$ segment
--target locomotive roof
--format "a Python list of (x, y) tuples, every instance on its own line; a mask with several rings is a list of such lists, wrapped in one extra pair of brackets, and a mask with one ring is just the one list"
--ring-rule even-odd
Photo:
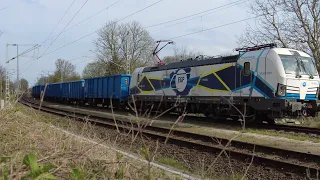
[(237, 62), (239, 55), (233, 55), (231, 56), (219, 57), (204, 59), (206, 60), (186, 60), (172, 63), (161, 66), (149, 67), (145, 67), (142, 72), (162, 71), (163, 70), (173, 69), (190, 67), (199, 66), (209, 65), (216, 64), (221, 64), (228, 63)]

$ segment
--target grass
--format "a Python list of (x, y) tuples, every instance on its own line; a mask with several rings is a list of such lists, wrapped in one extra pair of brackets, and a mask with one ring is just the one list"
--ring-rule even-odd
[(232, 175), (220, 177), (217, 177), (217, 180), (246, 180), (248, 179), (246, 178), (243, 179), (243, 176), (241, 174), (234, 174)]
[[(44, 159), (46, 160), (40, 163), (43, 166), (53, 161), (54, 168), (48, 172), (62, 179), (61, 177), (68, 179), (105, 179), (111, 177), (111, 179), (127, 179), (130, 177), (133, 179), (151, 179), (150, 176), (162, 179), (173, 179), (164, 170), (153, 170), (149, 173), (150, 169), (148, 165), (142, 167), (142, 163), (129, 162), (123, 155), (113, 152), (108, 151), (102, 148), (90, 148), (95, 146), (89, 143), (81, 147), (77, 145), (78, 141), (70, 143), (69, 136), (64, 134), (64, 138), (60, 138), (60, 140), (50, 142), (50, 145), (62, 143), (66, 140), (69, 141), (65, 145), (54, 149), (62, 148), (62, 153), (75, 145), (73, 155), (71, 152), (61, 155), (68, 160), (51, 158), (46, 159), (50, 154), (46, 155), (41, 154), (48, 152), (55, 153), (56, 150), (48, 150), (45, 152), (36, 153), (37, 157), (40, 155), (39, 159)], [(175, 148), (164, 148), (161, 144), (158, 153), (157, 150), (158, 145), (152, 146), (156, 153), (150, 153), (149, 149), (145, 149), (141, 148), (140, 144), (135, 142), (134, 147), (130, 151), (135, 152), (140, 148), (140, 154), (144, 159), (153, 161), (155, 160), (167, 165), (183, 171), (188, 171), (203, 177), (210, 177), (223, 180), (240, 179), (248, 173), (242, 173), (243, 169), (247, 164), (241, 165), (225, 161), (217, 157), (208, 156), (206, 153), (196, 155), (188, 151), (182, 150), (182, 154), (171, 151)], [(131, 143), (126, 141), (117, 142), (120, 134), (107, 135), (102, 135), (107, 133), (107, 129), (89, 124), (75, 121), (71, 119), (59, 117), (27, 108), (14, 107), (18, 109), (13, 112), (25, 115), (34, 120), (39, 124), (45, 125), (48, 129), (53, 130), (49, 127), (52, 124), (61, 128), (104, 144), (114, 144), (123, 148), (122, 145)], [(212, 163), (216, 158), (220, 162), (214, 163), (215, 168), (207, 168), (208, 164)], [(57, 137), (53, 132), (40, 134), (42, 136), (52, 136)], [(62, 165), (57, 162), (70, 161), (70, 156), (72, 157), (70, 163)], [(138, 120), (138, 122), (143, 124), (143, 119), (135, 118), (131, 121)], [(99, 151), (98, 153), (91, 156), (88, 152), (92, 152)], [(198, 157), (199, 162), (195, 162), (196, 158), (188, 158), (190, 157)], [(104, 158), (105, 155), (110, 155), (112, 158)], [(24, 167), (20, 160), (16, 162)], [(237, 172), (231, 170), (236, 166)], [(81, 157), (79, 161), (73, 162), (79, 157)], [(199, 163), (204, 163), (200, 168)], [(40, 147), (32, 147), (36, 150)], [(177, 175), (174, 179), (180, 179)], [(101, 128), (101, 132), (96, 132)], [(131, 134), (126, 134), (126, 136), (131, 136)], [(59, 155), (54, 154), (54, 158)], [(183, 156), (184, 152), (188, 155)], [(147, 143), (153, 143), (147, 140)], [(196, 156), (187, 156), (192, 154)], [(254, 174), (249, 173), (251, 177)], [(58, 173), (66, 173), (61, 175)], [(62, 172), (59, 170), (65, 170)]]
[(303, 119), (301, 124), (295, 125), (296, 126), (310, 127), (313, 128), (320, 128), (320, 117), (311, 117)]
[(176, 160), (172, 158), (166, 157), (164, 158), (159, 158), (158, 161), (159, 162), (166, 165), (182, 170), (186, 170), (184, 166)]
[(309, 141), (317, 143), (320, 143), (320, 138), (316, 137), (311, 137), (307, 135), (294, 133), (295, 134), (281, 132), (277, 131), (266, 130), (256, 129), (247, 128), (244, 132), (246, 132), (258, 134), (272, 136), (281, 137), (291, 139), (302, 141)]
[[(93, 127), (88, 123), (84, 123), (79, 128), (74, 121), (69, 119), (41, 113), (28, 107), (14, 105), (13, 108), (0, 111), (0, 125), (1, 129), (0, 134), (0, 179), (20, 179), (25, 176), (34, 179), (41, 177), (60, 179), (120, 179), (148, 179), (146, 173), (148, 168), (146, 164), (131, 159), (119, 154), (112, 150), (69, 135), (51, 126), (55, 125), (66, 130), (77, 131), (81, 136), (102, 144), (114, 143), (114, 137), (102, 137), (90, 129)], [(171, 179), (176, 176), (160, 170), (156, 168), (151, 168), (152, 177), (163, 179)]]

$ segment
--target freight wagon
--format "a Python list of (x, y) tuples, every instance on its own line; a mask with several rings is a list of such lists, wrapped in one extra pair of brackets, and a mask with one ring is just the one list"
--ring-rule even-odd
[(35, 98), (40, 98), (41, 92), (43, 92), (45, 86), (43, 85), (36, 85), (38, 86), (34, 86), (32, 89), (32, 96)]
[[(106, 76), (83, 79), (78, 81), (66, 82), (62, 82), (50, 84), (47, 85), (44, 98), (46, 100), (53, 100), (59, 102), (64, 102), (78, 104), (88, 104), (94, 106), (101, 104), (105, 106), (110, 105), (112, 99), (113, 105), (119, 108), (121, 106), (125, 106), (129, 95), (129, 90), (131, 75), (123, 74), (119, 75)], [(42, 91), (44, 91), (44, 85), (37, 85), (32, 88), (32, 97), (39, 98)]]
[(53, 84), (48, 84), (46, 88), (45, 98), (48, 99), (57, 99), (61, 97), (61, 91), (60, 93), (61, 83), (55, 83)]
[(125, 74), (122, 74), (118, 75), (106, 76), (84, 79), (85, 83), (84, 94), (85, 101), (90, 104), (94, 106), (98, 104), (102, 104), (103, 106), (107, 105), (107, 106), (111, 103), (111, 99), (113, 100), (112, 103), (116, 105), (117, 106), (123, 105), (127, 102), (127, 98), (129, 95), (129, 89), (131, 77), (131, 75)]

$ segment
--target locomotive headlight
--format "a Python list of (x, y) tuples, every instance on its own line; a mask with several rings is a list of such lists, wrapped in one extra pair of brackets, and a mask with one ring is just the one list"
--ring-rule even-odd
[(286, 85), (285, 85), (278, 83), (277, 95), (280, 96), (285, 96), (286, 94)]

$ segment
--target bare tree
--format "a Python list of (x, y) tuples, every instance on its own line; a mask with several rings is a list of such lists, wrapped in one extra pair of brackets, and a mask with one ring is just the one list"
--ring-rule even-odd
[(29, 87), (28, 81), (26, 79), (22, 78), (21, 80), (20, 78), (20, 84), (22, 92), (23, 91), (27, 91), (27, 90)]
[(41, 85), (48, 83), (63, 82), (75, 80), (80, 80), (80, 75), (75, 71), (77, 67), (70, 62), (66, 60), (61, 59), (57, 59), (55, 63), (56, 69), (53, 75), (47, 76), (43, 76), (40, 78), (38, 80), (36, 84)]
[(125, 73), (128, 67), (127, 64), (129, 60), (130, 64), (130, 72), (137, 67), (144, 66), (148, 64), (153, 62), (152, 54), (153, 44), (153, 40), (149, 34), (139, 23), (135, 21), (130, 23), (124, 24), (119, 24), (113, 21), (106, 24), (104, 28), (98, 32), (98, 39), (94, 41), (96, 47), (97, 57), (98, 61), (106, 65), (106, 74), (114, 74)]
[(177, 62), (183, 60), (189, 59), (190, 58), (194, 58), (202, 53), (199, 52), (195, 53), (196, 52), (189, 51), (184, 47), (180, 48), (174, 48), (174, 55), (172, 56), (166, 56), (163, 58), (163, 62), (168, 63)]
[(275, 42), (281, 47), (295, 48), (306, 52), (313, 56), (318, 64), (320, 60), (320, 47), (319, 45), (320, 29), (319, 25), (320, 21), (319, 17), (320, 9), (319, 0), (271, 0), (267, 1), (263, 0), (254, 0), (250, 6), (251, 13), (260, 17), (257, 19), (254, 27), (248, 25), (243, 35), (238, 38), (238, 44), (241, 46), (255, 45), (265, 43)]
[(45, 85), (43, 84), (48, 83), (53, 83), (51, 82), (53, 81), (49, 82), (48, 78), (49, 79), (51, 78), (47, 76), (43, 76), (39, 78), (38, 79), (36, 85)]
[(82, 77), (84, 78), (88, 78), (101, 76), (105, 75), (107, 71), (106, 72), (105, 64), (98, 61), (93, 61), (95, 62), (88, 63), (84, 69), (82, 73)]

